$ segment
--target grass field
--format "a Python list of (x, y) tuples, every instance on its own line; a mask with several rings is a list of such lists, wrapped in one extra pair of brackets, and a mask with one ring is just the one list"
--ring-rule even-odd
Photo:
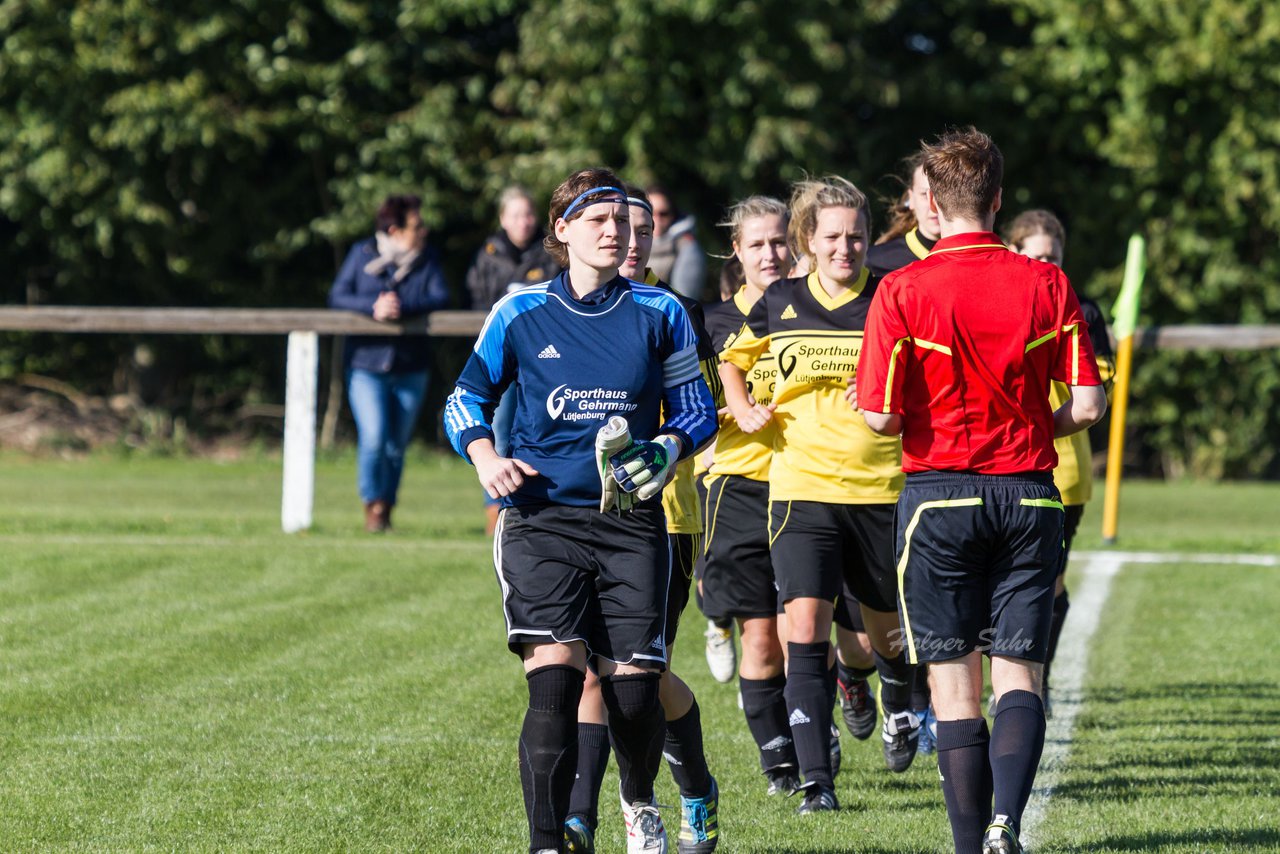
[[(376, 538), (360, 533), (351, 457), (320, 461), (314, 531), (290, 537), (279, 533), (279, 463), (268, 458), (238, 462), (103, 458), (69, 462), (0, 456), (0, 760), (0, 850), (521, 851), (526, 842), (513, 743), (525, 704), (517, 659), (506, 652), (497, 590), (471, 469), (448, 457), (424, 454), (411, 460), (395, 534)], [(1114, 581), (1093, 646), (1085, 699), (1067, 760), (1038, 833), (1038, 852), (1280, 850), (1280, 666), (1273, 657), (1280, 568), (1173, 563), (1127, 565)], [(709, 757), (721, 785), (725, 852), (930, 852), (946, 850), (950, 839), (933, 759), (923, 757), (903, 776), (883, 771), (877, 743), (846, 740), (840, 814), (803, 820), (790, 815), (794, 804), (766, 798), (733, 687), (712, 682), (701, 659), (701, 622), (691, 610), (675, 663), (700, 697)], [(1127, 484), (1120, 547), (1177, 552), (1280, 553), (1280, 485)], [(601, 851), (623, 851), (612, 770), (605, 786)], [(1078, 548), (1097, 549), (1098, 507), (1087, 515)], [(675, 803), (674, 787), (664, 771), (658, 798)]]

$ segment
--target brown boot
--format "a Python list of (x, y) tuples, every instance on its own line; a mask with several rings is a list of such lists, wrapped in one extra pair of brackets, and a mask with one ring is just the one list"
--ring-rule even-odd
[(489, 504), (486, 507), (486, 535), (491, 537), (495, 535), (496, 528), (501, 510), (501, 506)]
[(378, 500), (365, 503), (365, 530), (369, 533), (380, 533), (386, 530), (386, 523), (384, 515), (385, 502)]
[(387, 502), (380, 502), (381, 506), (380, 511), (380, 518), (385, 532), (392, 532), (392, 525), (391, 516), (394, 505)]

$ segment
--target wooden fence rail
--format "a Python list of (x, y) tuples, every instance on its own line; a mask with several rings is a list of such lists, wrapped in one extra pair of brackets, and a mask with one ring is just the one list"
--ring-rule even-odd
[[(320, 334), (343, 335), (473, 337), (479, 334), (486, 316), (485, 312), (443, 311), (400, 323), (384, 323), (356, 313), (317, 309), (120, 308), (67, 306), (0, 306), (0, 331), (52, 332), (98, 334), (183, 334), (288, 335), (283, 463), (282, 528), (286, 533), (307, 529), (312, 525), (316, 431), (316, 408)], [(1134, 343), (1145, 349), (1189, 350), (1193, 349), (1244, 350), (1280, 348), (1280, 325), (1254, 326), (1216, 325), (1139, 328)]]

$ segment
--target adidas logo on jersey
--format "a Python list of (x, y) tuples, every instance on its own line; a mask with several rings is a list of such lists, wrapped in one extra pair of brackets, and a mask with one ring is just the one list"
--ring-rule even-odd
[(789, 724), (792, 728), (798, 725), (811, 723), (811, 719), (803, 713), (803, 711), (797, 708), (791, 714), (789, 718)]
[(781, 313), (780, 318), (782, 320), (796, 319), (798, 315), (791, 304), (788, 304)]
[(561, 358), (561, 354), (556, 349), (553, 345), (550, 344), (542, 350), (538, 355), (538, 359), (557, 359)]

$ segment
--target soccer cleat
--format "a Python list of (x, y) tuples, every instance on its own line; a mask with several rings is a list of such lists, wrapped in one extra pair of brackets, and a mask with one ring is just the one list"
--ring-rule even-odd
[(625, 823), (628, 854), (667, 854), (668, 849), (666, 832), (656, 804), (652, 802), (638, 802), (629, 805), (623, 800), (622, 809)]
[(882, 730), (883, 752), (887, 767), (895, 773), (905, 772), (910, 766), (917, 752), (921, 727), (920, 719), (910, 710), (886, 715)]
[(848, 685), (838, 681), (838, 697), (844, 721), (851, 735), (860, 740), (866, 740), (874, 732), (877, 716), (876, 704), (871, 695), (870, 687), (866, 679), (854, 679)]
[(1020, 843), (1008, 817), (1003, 815), (997, 815), (988, 826), (983, 838), (982, 854), (1022, 854), (1023, 848)]
[(721, 629), (712, 621), (708, 621), (708, 628), (705, 633), (706, 641), (706, 659), (713, 678), (722, 683), (727, 683), (733, 680), (736, 669), (736, 649), (733, 639), (732, 627)]
[(842, 752), (839, 735), (839, 728), (832, 722), (831, 729), (831, 736), (829, 746), (829, 758), (831, 769), (831, 775), (833, 779), (837, 776), (840, 770), (842, 762)]
[(807, 784), (800, 790), (803, 794), (803, 800), (796, 810), (797, 815), (805, 815), (820, 812), (840, 810), (834, 789), (814, 784)]
[(592, 829), (580, 818), (574, 815), (566, 821), (564, 831), (564, 851), (568, 854), (594, 854), (595, 850)]
[(937, 722), (931, 706), (915, 712), (921, 723), (917, 754), (930, 755), (936, 751), (936, 738)]
[(768, 769), (764, 772), (768, 782), (767, 795), (779, 795), (789, 796), (800, 790), (802, 786), (795, 766), (787, 764)]
[(682, 817), (677, 847), (678, 854), (708, 854), (715, 850), (719, 840), (718, 823), (718, 785), (712, 776), (710, 793), (703, 798), (690, 798), (681, 796)]

